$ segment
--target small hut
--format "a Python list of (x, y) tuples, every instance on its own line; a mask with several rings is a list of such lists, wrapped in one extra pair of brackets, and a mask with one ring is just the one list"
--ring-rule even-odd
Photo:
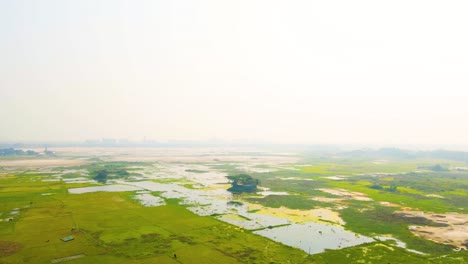
[(68, 236), (60, 239), (64, 242), (68, 242), (74, 240), (74, 237), (72, 236)]

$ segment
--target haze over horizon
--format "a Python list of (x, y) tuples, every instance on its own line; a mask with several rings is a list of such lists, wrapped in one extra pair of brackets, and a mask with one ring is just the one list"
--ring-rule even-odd
[(431, 144), (468, 145), (468, 35), (464, 33), (468, 24), (468, 1), (397, 1), (387, 2), (365, 1), (288, 2), (280, 1), (116, 1), (2, 0), (0, 4), (0, 141), (48, 141), (83, 140), (95, 138), (124, 138), (139, 140), (145, 137), (157, 140), (181, 139), (202, 140), (215, 138), (225, 140), (248, 140), (284, 143), (340, 144)]

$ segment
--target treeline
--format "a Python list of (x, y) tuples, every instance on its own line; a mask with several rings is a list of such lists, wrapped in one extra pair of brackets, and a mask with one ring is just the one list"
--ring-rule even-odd
[(106, 183), (110, 180), (125, 179), (132, 175), (130, 166), (140, 166), (145, 165), (145, 163), (135, 162), (98, 162), (94, 163), (80, 166), (79, 168), (89, 171), (90, 177), (98, 182), (102, 183)]
[(390, 184), (392, 185), (386, 186), (376, 183), (374, 183), (370, 186), (369, 186), (370, 188), (379, 190), (383, 190), (391, 192), (398, 192), (398, 185), (395, 183)]
[(40, 153), (32, 150), (26, 150), (26, 151), (19, 149), (10, 148), (6, 148), (4, 149), (0, 149), (0, 156), (25, 156), (23, 155), (35, 156), (40, 155)]
[(130, 174), (128, 171), (124, 170), (113, 170), (101, 169), (103, 170), (94, 171), (90, 174), (94, 175), (93, 179), (101, 183), (105, 183), (111, 178), (117, 179), (120, 178), (125, 178), (129, 176)]

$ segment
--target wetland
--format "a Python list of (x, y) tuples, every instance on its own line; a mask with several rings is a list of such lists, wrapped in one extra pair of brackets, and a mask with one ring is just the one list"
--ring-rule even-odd
[[(16, 162), (10, 158), (2, 164), (0, 171), (0, 253), (0, 263), (49, 263), (58, 261), (70, 263), (347, 263), (346, 259), (358, 262), (376, 263), (383, 260), (393, 263), (467, 263), (467, 235), (468, 173), (460, 168), (467, 165), (458, 160), (426, 158), (393, 158), (377, 159), (373, 157), (357, 158), (303, 154), (279, 153), (264, 151), (201, 149), (149, 149), (139, 150), (84, 149), (57, 149), (52, 161), (41, 162), (44, 158), (33, 157)], [(62, 242), (60, 238), (73, 235), (74, 241)], [(430, 170), (439, 164), (443, 164), (444, 170)]]

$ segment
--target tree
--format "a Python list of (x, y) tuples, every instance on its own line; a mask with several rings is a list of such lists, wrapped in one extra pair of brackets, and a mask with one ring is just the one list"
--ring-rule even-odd
[(380, 190), (384, 189), (383, 188), (383, 186), (379, 184), (374, 182), (373, 185), (370, 186), (370, 188)]
[(393, 192), (397, 192), (398, 191), (397, 188), (398, 187), (396, 183), (392, 183), (388, 189), (388, 191)]
[(93, 179), (97, 181), (102, 183), (106, 183), (107, 181), (108, 174), (107, 170), (103, 169), (105, 170), (102, 170), (98, 171), (96, 175)]
[(254, 192), (257, 191), (257, 185), (260, 184), (259, 180), (253, 178), (249, 175), (245, 174), (238, 174), (240, 175), (228, 176), (227, 177), (231, 183), (232, 187), (227, 190), (234, 193), (250, 192)]

